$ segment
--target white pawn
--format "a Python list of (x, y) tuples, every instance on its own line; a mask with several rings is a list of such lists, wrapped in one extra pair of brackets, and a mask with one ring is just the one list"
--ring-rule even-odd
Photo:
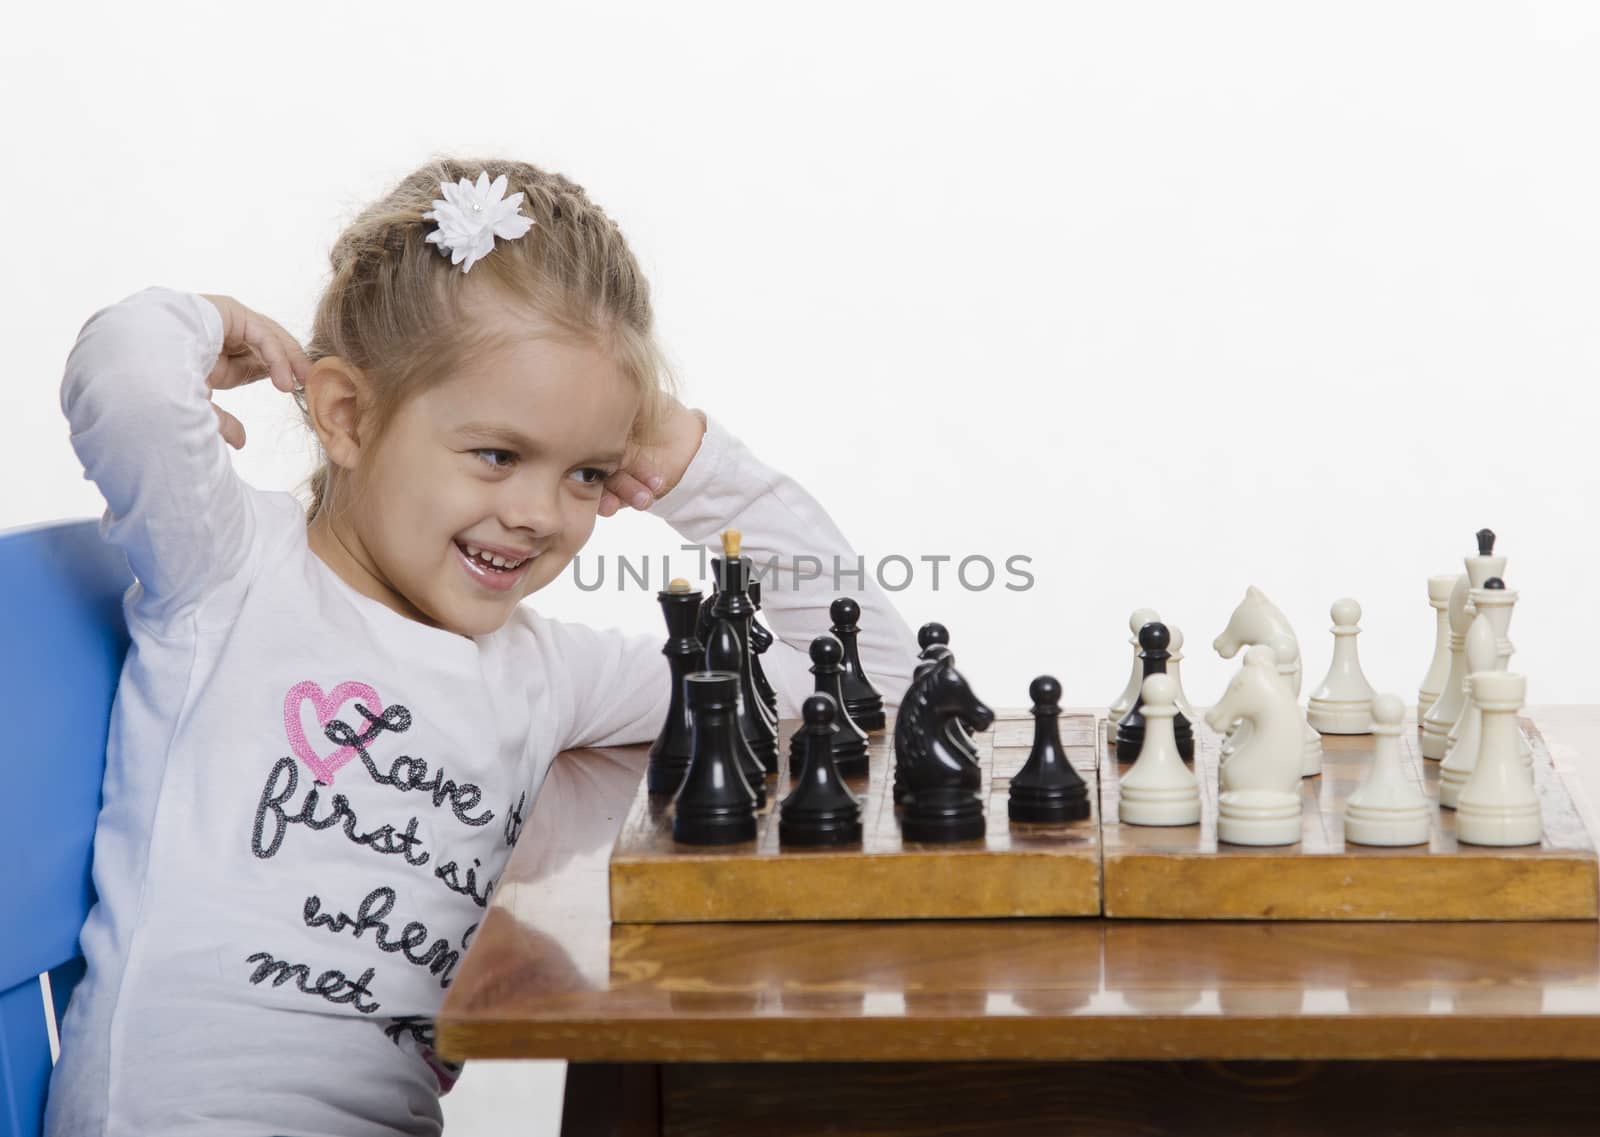
[(1450, 629), (1450, 668), (1439, 698), (1432, 704), (1424, 717), (1422, 725), (1421, 751), (1425, 758), (1436, 760), (1444, 758), (1448, 747), (1448, 733), (1460, 716), (1464, 703), (1464, 685), (1467, 672), (1464, 656), (1465, 639), (1471, 617), (1467, 614), (1468, 576), (1462, 574), (1457, 576), (1451, 592), (1447, 610)]
[(1146, 678), (1143, 684), (1143, 710), (1146, 720), (1145, 736), (1137, 760), (1127, 775), (1120, 780), (1119, 817), (1123, 823), (1147, 826), (1179, 826), (1199, 823), (1201, 810), (1199, 788), (1195, 774), (1185, 765), (1177, 748), (1174, 730), (1177, 686), (1170, 675), (1156, 673)]
[(1435, 644), (1432, 660), (1418, 690), (1417, 718), (1419, 730), (1428, 710), (1440, 695), (1449, 670), (1450, 661), (1448, 607), (1449, 598), (1455, 582), (1455, 574), (1430, 576), (1428, 583), (1429, 604), (1436, 612)]
[[(1297, 642), (1290, 636), (1280, 634), (1272, 637), (1268, 644), (1273, 650), (1277, 659), (1278, 672), (1288, 694), (1295, 699), (1298, 707), (1298, 678), (1300, 674), (1299, 651)], [(1311, 727), (1308, 720), (1303, 723), (1303, 751), (1302, 776), (1316, 776), (1322, 772), (1323, 749), (1319, 732)]]
[(1159, 615), (1154, 609), (1142, 608), (1133, 612), (1129, 619), (1130, 636), (1129, 641), (1133, 651), (1132, 670), (1123, 691), (1109, 707), (1110, 730), (1113, 742), (1117, 725), (1130, 712), (1139, 695), (1143, 677), (1143, 669), (1137, 633), (1147, 623), (1160, 621)]
[(1531, 767), (1522, 764), (1517, 749), (1517, 715), (1524, 703), (1527, 683), (1523, 675), (1504, 672), (1478, 672), (1471, 676), (1475, 698), (1482, 716), (1480, 748), (1477, 765), (1457, 801), (1456, 835), (1460, 842), (1474, 845), (1513, 846), (1539, 843), (1542, 837), (1540, 809)]
[(1372, 728), (1372, 703), (1375, 693), (1362, 671), (1356, 641), (1360, 630), (1361, 606), (1353, 598), (1341, 598), (1329, 610), (1335, 626), (1331, 630), (1335, 638), (1333, 655), (1328, 674), (1309, 700), (1307, 716), (1311, 725), (1323, 734), (1367, 734)]
[(1347, 842), (1375, 846), (1401, 846), (1423, 844), (1429, 840), (1432, 810), (1428, 798), (1406, 774), (1402, 764), (1399, 738), (1405, 711), (1404, 704), (1398, 696), (1384, 693), (1373, 701), (1375, 752), (1374, 761), (1360, 785), (1349, 798), (1345, 810), (1344, 833)]
[(1182, 651), (1184, 639), (1181, 629), (1173, 624), (1167, 624), (1170, 640), (1166, 674), (1172, 677), (1175, 687), (1175, 703), (1179, 712), (1193, 725), (1199, 722), (1199, 718), (1195, 712), (1184, 691), (1181, 676), (1181, 664), (1184, 658)]
[[(1481, 712), (1473, 695), (1471, 678), (1466, 681), (1464, 710), (1458, 721), (1459, 734), (1441, 763), (1439, 781), (1439, 799), (1442, 807), (1455, 809), (1461, 793), (1476, 766), (1481, 744)], [(1469, 675), (1498, 670), (1496, 658), (1496, 639), (1492, 622), (1481, 610), (1473, 619), (1466, 638), (1464, 652)]]
[(1219, 769), (1218, 840), (1232, 844), (1268, 846), (1295, 844), (1301, 839), (1302, 716), (1297, 700), (1286, 693), (1277, 672), (1276, 654), (1268, 645), (1252, 646), (1226, 691), (1205, 717), (1208, 725), (1215, 731), (1243, 718), (1250, 730)]

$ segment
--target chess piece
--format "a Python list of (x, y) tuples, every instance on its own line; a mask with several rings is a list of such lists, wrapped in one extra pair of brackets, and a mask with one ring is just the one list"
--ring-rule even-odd
[[(1139, 634), (1141, 665), (1146, 679), (1153, 674), (1165, 674), (1170, 634), (1166, 626), (1159, 622), (1150, 622), (1141, 628)], [(1142, 687), (1141, 694), (1131, 709), (1118, 725), (1116, 736), (1117, 758), (1119, 762), (1131, 762), (1136, 758), (1143, 744), (1145, 725), (1142, 707)], [(1174, 731), (1177, 745), (1185, 760), (1193, 760), (1193, 728), (1179, 711), (1174, 720)]]
[[(1475, 534), (1479, 554), (1464, 558), (1464, 563), (1469, 579), (1469, 589), (1474, 590), (1482, 589), (1490, 578), (1503, 578), (1507, 562), (1507, 557), (1493, 555), (1496, 536), (1492, 530), (1482, 529)], [(1469, 591), (1469, 607), (1472, 595)]]
[(1439, 697), (1424, 716), (1421, 749), (1424, 758), (1439, 760), (1446, 755), (1449, 731), (1460, 716), (1464, 703), (1464, 684), (1466, 675), (1464, 655), (1464, 646), (1470, 618), (1467, 613), (1468, 576), (1462, 573), (1456, 577), (1447, 606), (1450, 635), (1449, 647), (1451, 655), (1450, 667)]
[[(840, 730), (838, 705), (830, 694), (819, 692), (808, 697), (802, 705), (803, 728), (797, 735), (803, 742), (797, 785), (779, 805), (779, 846), (829, 846), (856, 843), (862, 839), (861, 804), (843, 782), (834, 763), (834, 737)], [(825, 640), (838, 648), (836, 639), (819, 636), (812, 646)]]
[[(1281, 682), (1286, 693), (1299, 704), (1296, 677), (1300, 672), (1297, 643), (1293, 637), (1279, 633), (1271, 637), (1267, 645), (1273, 649)], [(1320, 733), (1310, 725), (1308, 717), (1302, 712), (1302, 718), (1306, 719), (1302, 729), (1303, 745), (1302, 776), (1316, 776), (1322, 772), (1323, 750)]]
[(658, 600), (668, 626), (668, 638), (662, 652), (668, 659), (672, 685), (668, 711), (662, 727), (648, 753), (647, 778), (648, 793), (655, 795), (676, 793), (687, 769), (692, 751), (691, 725), (683, 689), (684, 676), (703, 667), (703, 647), (694, 632), (702, 597), (698, 591), (691, 591), (689, 583), (682, 578), (672, 580), (666, 590), (658, 592)]
[(1154, 609), (1142, 608), (1134, 611), (1129, 619), (1129, 634), (1128, 642), (1132, 649), (1131, 671), (1123, 691), (1109, 707), (1108, 716), (1110, 741), (1114, 742), (1116, 727), (1138, 701), (1144, 674), (1137, 633), (1147, 623), (1160, 622), (1160, 616)]
[(1345, 808), (1344, 835), (1347, 842), (1372, 846), (1402, 846), (1422, 844), (1429, 841), (1432, 811), (1428, 798), (1406, 774), (1402, 763), (1400, 740), (1405, 707), (1399, 696), (1384, 694), (1376, 697), (1373, 704), (1374, 760), (1359, 787), (1350, 795)]
[(673, 803), (673, 835), (675, 842), (698, 845), (722, 845), (755, 840), (757, 797), (741, 770), (738, 718), (739, 676), (728, 671), (702, 671), (689, 674), (683, 681), (692, 725), (692, 755), (688, 769)]
[[(1516, 591), (1507, 589), (1503, 580), (1498, 577), (1492, 577), (1485, 581), (1483, 589), (1469, 593), (1469, 598), (1476, 597), (1471, 604), (1477, 611), (1487, 611), (1496, 633), (1496, 670), (1508, 670), (1510, 659), (1516, 649), (1508, 637), (1509, 626), (1519, 595)], [(1524, 762), (1531, 762), (1532, 754), (1531, 747), (1519, 724), (1517, 731), (1518, 745)]]
[[(1281, 611), (1256, 586), (1249, 586), (1245, 597), (1233, 612), (1226, 628), (1213, 642), (1213, 648), (1223, 659), (1231, 659), (1244, 647), (1267, 643), (1273, 635), (1286, 634), (1298, 641), (1291, 626)], [(1302, 679), (1298, 670), (1295, 679), (1295, 689), (1298, 695)]]
[(1218, 841), (1251, 846), (1291, 845), (1301, 840), (1301, 769), (1303, 761), (1302, 718), (1298, 703), (1285, 692), (1277, 671), (1275, 652), (1267, 645), (1254, 645), (1245, 654), (1244, 666), (1235, 674), (1222, 698), (1210, 709), (1205, 721), (1216, 731), (1241, 718), (1251, 723), (1249, 735), (1219, 767)]
[(1476, 705), (1471, 676), (1478, 673), (1504, 670), (1496, 665), (1496, 640), (1493, 624), (1486, 612), (1481, 610), (1472, 620), (1464, 647), (1467, 675), (1462, 713), (1457, 722), (1459, 733), (1449, 748), (1440, 766), (1439, 783), (1439, 800), (1442, 807), (1457, 808), (1459, 796), (1476, 766), (1481, 746), (1481, 709)]
[[(769, 718), (754, 685), (750, 639), (750, 626), (755, 610), (746, 590), (751, 566), (750, 560), (740, 555), (740, 535), (738, 530), (730, 529), (723, 533), (724, 554), (720, 566), (720, 586), (712, 613), (712, 624), (705, 641), (707, 669), (736, 671), (740, 677), (739, 719), (743, 736), (767, 773), (775, 772), (778, 764), (776, 724)], [(723, 629), (725, 623), (731, 631), (732, 641), (727, 639)]]
[[(830, 715), (833, 763), (839, 774), (846, 776), (865, 775), (868, 771), (868, 737), (843, 709), (839, 709), (837, 714)], [(844, 700), (841, 689), (843, 648), (835, 637), (826, 634), (814, 637), (809, 650), (816, 693), (829, 695), (836, 708), (843, 708)], [(808, 744), (808, 732), (800, 728), (790, 739), (790, 771), (797, 776)]]
[(774, 724), (778, 721), (778, 703), (776, 693), (766, 676), (761, 658), (773, 644), (775, 637), (762, 623), (759, 616), (761, 609), (761, 586), (759, 581), (750, 580), (747, 591), (755, 610), (751, 623), (752, 677), (757, 694)]
[(1184, 637), (1180, 627), (1168, 623), (1170, 640), (1169, 649), (1169, 658), (1166, 672), (1173, 680), (1175, 687), (1175, 704), (1178, 710), (1190, 724), (1200, 721), (1199, 715), (1195, 712), (1184, 691), (1181, 675), (1181, 665), (1184, 659), (1182, 649), (1184, 645)]
[(1334, 624), (1331, 630), (1335, 638), (1333, 654), (1328, 674), (1308, 701), (1307, 720), (1319, 733), (1345, 735), (1370, 733), (1372, 724), (1371, 709), (1375, 692), (1361, 670), (1357, 645), (1361, 607), (1353, 598), (1342, 598), (1334, 603), (1330, 611)]
[(1540, 808), (1531, 767), (1523, 764), (1518, 754), (1516, 717), (1525, 702), (1526, 677), (1509, 672), (1478, 672), (1470, 677), (1482, 720), (1478, 761), (1457, 802), (1456, 836), (1461, 843), (1478, 845), (1507, 846), (1538, 844), (1543, 836)]
[(1086, 782), (1073, 767), (1060, 741), (1059, 728), (1061, 685), (1054, 677), (1038, 676), (1029, 687), (1035, 728), (1032, 749), (1023, 767), (1011, 778), (1008, 801), (1008, 816), (1012, 822), (1059, 823), (1088, 819), (1091, 813)]
[(948, 741), (949, 720), (959, 717), (971, 730), (984, 731), (993, 723), (995, 713), (979, 700), (948, 657), (920, 664), (898, 710), (894, 738), (896, 770), (896, 799), (905, 801), (901, 812), (902, 838), (911, 842), (948, 843), (982, 838), (985, 832), (985, 811), (977, 787), (970, 783), (971, 762)]
[(1418, 690), (1417, 717), (1419, 731), (1427, 711), (1438, 698), (1448, 674), (1450, 657), (1449, 642), (1448, 601), (1455, 582), (1455, 574), (1430, 576), (1428, 583), (1428, 602), (1436, 613), (1435, 645), (1432, 659)]
[(872, 685), (860, 661), (858, 645), (860, 608), (856, 600), (842, 596), (831, 603), (830, 613), (833, 623), (830, 630), (840, 641), (844, 649), (842, 686), (846, 697), (846, 709), (858, 726), (869, 732), (885, 729), (886, 721), (881, 696)]
[[(944, 624), (930, 621), (920, 628), (917, 635), (921, 660), (948, 658), (954, 663), (954, 658), (949, 645), (949, 632)], [(965, 752), (976, 764), (978, 755), (976, 743), (958, 719), (950, 722), (950, 742)]]
[(1177, 711), (1176, 702), (1177, 685), (1169, 675), (1156, 673), (1145, 678), (1140, 697), (1146, 721), (1143, 743), (1134, 766), (1119, 782), (1119, 820), (1123, 823), (1146, 826), (1183, 826), (1199, 823), (1201, 812), (1199, 787), (1196, 775), (1184, 763), (1178, 750), (1172, 724)]

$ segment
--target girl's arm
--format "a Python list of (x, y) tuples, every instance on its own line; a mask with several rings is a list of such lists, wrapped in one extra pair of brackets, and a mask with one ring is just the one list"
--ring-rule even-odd
[(132, 595), (133, 614), (158, 627), (194, 609), (215, 585), (237, 573), (247, 560), (255, 528), (244, 482), (235, 475), (209, 394), (207, 379), (222, 350), (223, 322), (215, 306), (200, 295), (153, 286), (95, 313), (84, 325), (68, 357), (60, 401), (70, 425), (72, 446), (108, 504), (100, 526), (102, 537), (123, 549), (139, 582)]
[[(780, 718), (798, 717), (800, 703), (813, 689), (809, 653), (811, 639), (830, 630), (830, 604), (841, 596), (851, 596), (861, 605), (859, 649), (862, 666), (889, 708), (898, 705), (919, 656), (913, 634), (866, 567), (857, 577), (858, 556), (821, 505), (793, 479), (761, 462), (736, 438), (708, 416), (704, 438), (679, 482), (651, 508), (688, 542), (710, 547), (719, 556), (722, 530), (737, 528), (762, 584), (762, 619), (776, 639), (761, 661), (778, 698)], [(670, 695), (670, 671), (661, 649), (667, 633), (631, 637), (547, 620), (557, 637), (571, 636), (572, 660), (584, 663), (567, 669), (572, 695), (566, 746), (613, 745), (652, 740), (664, 721)], [(835, 563), (843, 570), (838, 590), (834, 586)], [(640, 601), (655, 605), (653, 592)], [(820, 575), (808, 578), (819, 563)]]

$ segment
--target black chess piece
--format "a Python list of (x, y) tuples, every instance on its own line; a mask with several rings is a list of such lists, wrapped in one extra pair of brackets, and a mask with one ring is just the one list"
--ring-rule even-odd
[(838, 705), (832, 696), (823, 691), (808, 697), (801, 708), (805, 726), (796, 736), (803, 740), (803, 756), (795, 789), (779, 804), (779, 846), (830, 846), (860, 842), (862, 837), (861, 804), (842, 781), (833, 759), (834, 739), (839, 730)]
[(1060, 741), (1059, 726), (1061, 685), (1053, 676), (1037, 677), (1029, 687), (1035, 725), (1033, 746), (1026, 763), (1011, 779), (1007, 814), (1013, 822), (1060, 823), (1087, 819), (1090, 815), (1087, 785), (1072, 765)]
[(680, 786), (692, 752), (691, 726), (683, 689), (683, 679), (688, 673), (703, 669), (703, 646), (693, 633), (703, 595), (691, 590), (686, 580), (673, 580), (667, 589), (658, 593), (658, 600), (666, 620), (669, 635), (662, 652), (667, 657), (671, 673), (671, 696), (665, 721), (648, 754), (647, 785), (650, 794), (674, 794)]
[(1484, 588), (1487, 590), (1505, 590), (1506, 586), (1504, 580), (1498, 577), (1491, 577), (1485, 581)]
[(918, 644), (921, 651), (921, 658), (926, 659), (930, 658), (930, 654), (935, 649), (941, 647), (948, 649), (949, 641), (949, 633), (947, 627), (941, 623), (935, 622), (929, 622), (922, 625), (917, 634)]
[[(777, 729), (755, 689), (751, 664), (750, 625), (755, 610), (746, 590), (751, 566), (750, 559), (737, 554), (738, 534), (731, 530), (725, 536), (725, 555), (721, 560), (717, 601), (712, 612), (713, 622), (707, 643), (707, 668), (734, 670), (740, 675), (740, 724), (746, 741), (767, 772), (775, 772), (778, 765)], [(736, 640), (734, 647), (718, 640), (722, 622), (729, 625)], [(718, 641), (718, 651), (714, 657), (710, 647)]]
[(994, 721), (994, 712), (981, 702), (947, 657), (920, 665), (897, 713), (895, 738), (897, 790), (905, 795), (900, 817), (902, 836), (905, 841), (943, 843), (976, 840), (985, 835), (985, 811), (978, 787), (969, 785), (970, 760), (950, 743), (949, 720), (959, 718), (974, 730), (986, 730)]
[(1493, 554), (1496, 536), (1492, 530), (1485, 528), (1480, 530), (1475, 534), (1478, 546), (1478, 555), (1483, 556), (1489, 556)]
[(886, 719), (881, 696), (871, 684), (860, 661), (858, 645), (860, 606), (853, 598), (841, 597), (831, 604), (830, 613), (833, 623), (830, 630), (840, 641), (844, 649), (842, 686), (846, 699), (846, 709), (859, 727), (870, 732), (885, 729)]
[[(770, 771), (762, 754), (752, 744), (752, 735), (763, 738), (769, 727), (760, 715), (748, 713), (742, 690), (736, 702), (736, 720), (739, 726), (740, 744), (738, 748), (743, 773), (761, 799), (761, 805), (765, 805), (765, 778), (776, 769), (776, 738), (771, 739), (772, 767)], [(705, 670), (739, 673), (738, 668), (743, 655), (736, 631), (730, 621), (719, 618), (712, 623), (705, 646)]]
[(754, 686), (772, 721), (776, 723), (778, 719), (777, 696), (765, 673), (761, 658), (772, 645), (775, 639), (774, 634), (763, 625), (760, 618), (761, 604), (761, 586), (759, 581), (751, 580), (748, 586), (748, 594), (755, 609), (751, 624), (752, 665)]
[[(1170, 633), (1165, 624), (1158, 622), (1144, 624), (1139, 631), (1140, 657), (1143, 663), (1143, 677), (1158, 673), (1165, 674), (1169, 657)], [(1141, 691), (1133, 706), (1117, 727), (1116, 736), (1117, 761), (1127, 763), (1136, 760), (1143, 744), (1145, 728), (1142, 687)], [(1188, 761), (1193, 761), (1194, 749), (1193, 727), (1180, 711), (1174, 718), (1174, 735), (1181, 757)]]
[(724, 671), (699, 671), (686, 676), (684, 682), (693, 735), (692, 759), (673, 804), (673, 837), (678, 843), (700, 845), (723, 845), (755, 840), (757, 797), (741, 770), (737, 708), (740, 681), (736, 673)]
[[(865, 775), (868, 771), (868, 736), (850, 717), (847, 710), (842, 709), (833, 720), (832, 744), (834, 765), (842, 776)], [(815, 692), (830, 696), (839, 708), (845, 707), (842, 692), (842, 646), (833, 635), (824, 634), (814, 638), (810, 647), (811, 671), (815, 678)], [(790, 740), (790, 771), (797, 774), (806, 744), (806, 731), (796, 730)]]
[(721, 558), (711, 557), (710, 562), (712, 574), (711, 590), (707, 593), (700, 606), (695, 635), (703, 644), (709, 633), (712, 620), (712, 612), (717, 600), (717, 594), (720, 590)]
[[(937, 622), (927, 622), (919, 630), (917, 635), (921, 660), (944, 658), (954, 659), (949, 643), (949, 633), (946, 626)], [(966, 752), (976, 764), (978, 753), (976, 743), (964, 725), (958, 720), (952, 720), (950, 726), (951, 741)]]

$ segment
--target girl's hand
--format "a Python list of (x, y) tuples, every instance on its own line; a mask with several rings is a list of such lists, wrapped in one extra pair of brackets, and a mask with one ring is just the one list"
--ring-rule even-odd
[(599, 505), (599, 516), (610, 517), (626, 504), (643, 511), (677, 485), (698, 450), (706, 425), (703, 413), (685, 407), (674, 398), (670, 403), (661, 437), (650, 447), (630, 446), (617, 473), (605, 481), (605, 490)]
[[(270, 375), (274, 386), (289, 393), (302, 385), (312, 365), (298, 341), (276, 322), (246, 307), (232, 297), (210, 294), (200, 294), (216, 306), (222, 318), (224, 329), (222, 351), (206, 380), (210, 390), (234, 388)], [(223, 439), (237, 450), (245, 444), (245, 428), (236, 417), (213, 404)]]

